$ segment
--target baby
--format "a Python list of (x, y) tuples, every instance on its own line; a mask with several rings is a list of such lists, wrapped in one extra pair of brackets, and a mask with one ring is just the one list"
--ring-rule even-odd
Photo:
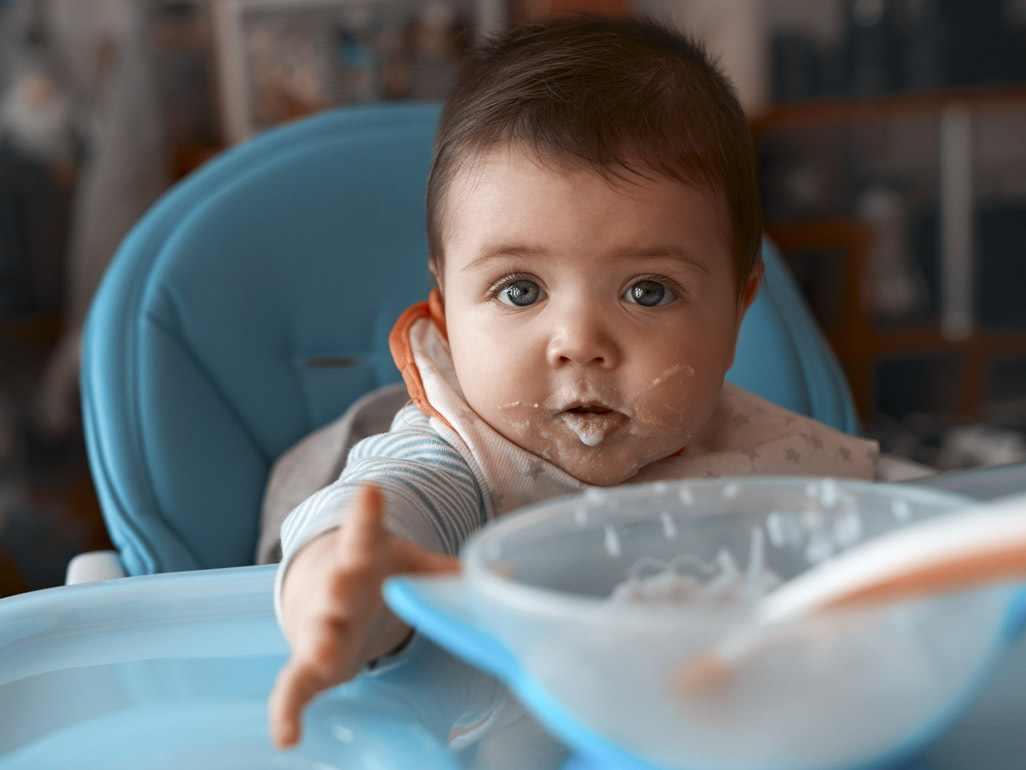
[(525, 505), (599, 486), (696, 476), (795, 473), (872, 478), (876, 444), (845, 435), (724, 383), (742, 321), (758, 290), (762, 273), (759, 250), (762, 227), (753, 144), (746, 120), (730, 84), (695, 42), (649, 21), (580, 17), (518, 28), (469, 59), (442, 114), (427, 193), (430, 266), (439, 288), (400, 318), (389, 341), (414, 405), (399, 411), (389, 433), (364, 440), (353, 449), (340, 479), (295, 508), (284, 525), (275, 602), (293, 654), (278, 678), (269, 706), (273, 739), (283, 747), (299, 741), (302, 710), (317, 693), (356, 675), (367, 664), (400, 648), (410, 633), (380, 598), (382, 581), (398, 572), (452, 570), (463, 540), (489, 520)]

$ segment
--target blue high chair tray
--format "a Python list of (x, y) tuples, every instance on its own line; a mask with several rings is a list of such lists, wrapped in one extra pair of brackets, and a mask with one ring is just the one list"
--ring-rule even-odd
[(498, 688), (492, 679), (471, 679), (476, 688), (467, 686), (466, 666), (424, 641), (413, 645), (401, 663), (362, 677), (318, 699), (306, 713), (304, 739), (298, 747), (285, 753), (272, 747), (267, 726), (267, 696), (288, 651), (272, 613), (273, 566), (147, 576), (40, 591), (0, 600), (0, 769), (5, 770), (44, 770), (48, 768), (180, 770), (241, 769), (310, 770), (404, 768), (455, 770), (460, 766), (446, 745), (450, 729), (493, 708)]

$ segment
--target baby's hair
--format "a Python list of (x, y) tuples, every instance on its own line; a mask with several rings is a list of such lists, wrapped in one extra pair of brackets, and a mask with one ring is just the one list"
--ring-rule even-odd
[(587, 164), (611, 180), (631, 171), (649, 177), (663, 175), (723, 197), (729, 211), (737, 288), (741, 291), (759, 258), (762, 224), (753, 139), (734, 88), (697, 41), (644, 17), (608, 18), (582, 15), (520, 26), (478, 48), (467, 58), (441, 115), (427, 191), (428, 238), (432, 265), (438, 271), (444, 258), (446, 193), (455, 175), (478, 154), (501, 145), (525, 147), (547, 162)]

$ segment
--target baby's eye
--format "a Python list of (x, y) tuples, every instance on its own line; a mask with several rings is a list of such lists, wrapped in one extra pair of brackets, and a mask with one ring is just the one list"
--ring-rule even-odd
[(674, 293), (660, 282), (652, 280), (640, 280), (628, 288), (623, 297), (626, 301), (648, 307), (654, 307), (667, 304), (674, 299)]
[(537, 283), (528, 279), (517, 279), (501, 287), (496, 294), (497, 299), (504, 304), (516, 307), (525, 307), (534, 303), (541, 297), (541, 290)]

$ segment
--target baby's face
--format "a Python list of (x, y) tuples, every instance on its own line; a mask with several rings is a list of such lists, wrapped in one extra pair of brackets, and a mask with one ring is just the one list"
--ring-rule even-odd
[(458, 380), (469, 405), (490, 426), (511, 441), (588, 483), (608, 486), (632, 478), (642, 467), (679, 451), (699, 434), (716, 406), (742, 317), (755, 291), (737, 300), (727, 215), (719, 199), (666, 178), (647, 180), (638, 176), (613, 184), (587, 167), (547, 165), (525, 152), (502, 148), (486, 153), (454, 179), (448, 195), (444, 265), (440, 277), (448, 334)]

